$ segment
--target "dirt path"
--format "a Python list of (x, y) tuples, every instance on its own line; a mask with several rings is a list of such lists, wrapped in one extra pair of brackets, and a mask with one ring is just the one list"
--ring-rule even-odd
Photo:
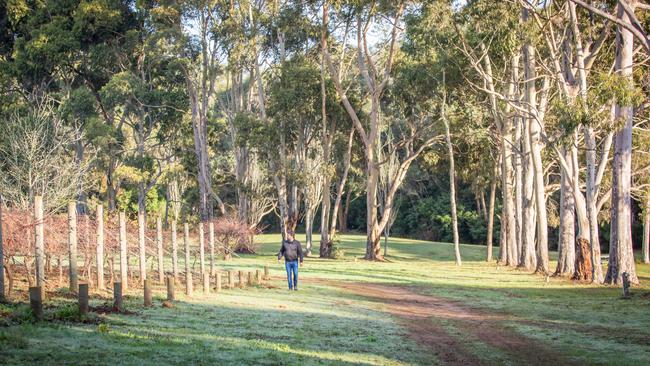
[[(470, 351), (471, 341), (477, 339), (506, 354), (514, 364), (537, 365), (565, 365), (578, 364), (557, 354), (557, 352), (534, 340), (516, 332), (503, 325), (507, 317), (500, 315), (489, 314), (446, 299), (418, 294), (407, 288), (389, 285), (316, 280), (364, 297), (378, 304), (381, 310), (394, 315), (408, 331), (411, 338), (428, 349), (432, 350), (443, 363), (450, 365), (487, 365), (491, 362), (480, 359)], [(437, 320), (444, 320), (454, 325), (465, 337), (450, 334)]]

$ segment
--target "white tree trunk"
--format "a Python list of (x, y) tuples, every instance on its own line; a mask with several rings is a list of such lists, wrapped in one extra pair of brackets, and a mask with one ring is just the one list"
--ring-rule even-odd
[(489, 203), (488, 216), (487, 239), (487, 250), (486, 261), (490, 263), (493, 259), (493, 238), (495, 206), (496, 193), (498, 168), (495, 167), (495, 169), (490, 187)]
[(162, 219), (159, 215), (156, 221), (156, 242), (157, 248), (158, 270), (158, 279), (160, 284), (164, 284), (164, 262), (163, 239), (163, 230)]
[(140, 279), (141, 285), (144, 285), (144, 282), (147, 278), (146, 267), (146, 261), (145, 224), (145, 213), (143, 209), (140, 209), (138, 213), (138, 227), (139, 249), (139, 259)]
[(199, 279), (200, 277), (202, 279), (205, 273), (205, 237), (204, 222), (200, 222), (198, 226), (199, 240), (199, 249), (200, 275)]
[[(612, 284), (621, 284), (623, 273), (627, 273), (631, 283), (635, 284), (639, 283), (635, 267), (632, 242), (631, 227), (631, 198), (630, 191), (631, 187), (632, 121), (634, 112), (632, 105), (621, 105), (617, 104), (615, 108), (616, 119), (624, 123), (622, 128), (616, 132), (614, 139), (614, 157), (612, 170), (611, 223), (610, 249), (609, 262), (605, 283)], [(632, 84), (633, 58), (634, 51), (633, 34), (625, 28), (617, 25), (615, 71)], [(631, 21), (620, 2), (617, 7), (617, 17), (623, 22), (631, 25)], [(634, 6), (636, 2), (630, 2), (630, 6)]]
[[(569, 182), (566, 172), (562, 169), (561, 174), (560, 211), (560, 220), (557, 267), (555, 273), (557, 275), (567, 275), (572, 276), (575, 270), (575, 201), (572, 190), (572, 186)], [(565, 147), (563, 151), (565, 155), (567, 162), (571, 161), (570, 152)], [(569, 167), (572, 169), (572, 165)]]
[(98, 290), (105, 290), (104, 271), (104, 213), (102, 205), (98, 205), (96, 211), (96, 218), (97, 222), (96, 235), (97, 239), (96, 248), (96, 258), (97, 272)]
[[(523, 45), (525, 91), (525, 99), (530, 116), (530, 137), (531, 157), (533, 165), (534, 177), (534, 197), (536, 206), (537, 222), (537, 264), (536, 272), (549, 273), (548, 252), (548, 227), (546, 207), (545, 192), (544, 171), (542, 159), (542, 146), (541, 135), (543, 127), (538, 108), (537, 97), (537, 89), (535, 84), (537, 75), (536, 70), (536, 52), (534, 47), (530, 43)], [(523, 19), (527, 20), (525, 14)]]
[(78, 239), (77, 234), (77, 222), (76, 211), (77, 209), (76, 202), (73, 201), (68, 204), (68, 223), (69, 267), (69, 284), (70, 292), (74, 293), (78, 293), (78, 280), (77, 257), (77, 243)]
[(122, 284), (122, 289), (127, 291), (128, 287), (128, 266), (127, 247), (126, 224), (126, 217), (124, 212), (120, 210), (119, 215), (119, 231), (120, 253), (120, 280)]
[(173, 274), (175, 281), (178, 281), (179, 275), (178, 251), (177, 234), (177, 221), (173, 220), (171, 224), (171, 233), (172, 255), (172, 266)]
[(646, 203), (644, 211), (643, 230), (642, 247), (643, 263), (650, 264), (650, 194), (648, 194), (646, 199)]
[(523, 136), (523, 191), (522, 198), (523, 202), (522, 225), (522, 250), (520, 258), (520, 267), (529, 270), (537, 267), (537, 257), (535, 253), (536, 217), (534, 194), (534, 171), (532, 159), (530, 139), (530, 127), (531, 121), (526, 117), (524, 127)]
[[(452, 222), (452, 228), (454, 248), (456, 266), (460, 266), (462, 263), (459, 244), (458, 221), (457, 214), (455, 180), (455, 166), (453, 148), (450, 131), (449, 124), (446, 117), (443, 114), (442, 118), (445, 128), (445, 134), (449, 158), (449, 168), (450, 190), (450, 199)], [(444, 114), (444, 108), (442, 113)]]

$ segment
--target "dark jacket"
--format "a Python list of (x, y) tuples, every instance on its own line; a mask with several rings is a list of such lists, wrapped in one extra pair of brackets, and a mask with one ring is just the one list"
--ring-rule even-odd
[(300, 242), (296, 240), (290, 242), (283, 239), (282, 245), (278, 254), (278, 260), (280, 260), (284, 255), (285, 261), (294, 261), (299, 259), (302, 264), (303, 260), (303, 251)]

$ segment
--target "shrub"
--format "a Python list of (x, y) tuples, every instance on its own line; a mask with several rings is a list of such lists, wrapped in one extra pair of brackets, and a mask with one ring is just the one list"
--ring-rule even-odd
[(233, 217), (226, 216), (218, 218), (214, 222), (214, 227), (215, 239), (218, 245), (219, 250), (223, 255), (225, 260), (229, 260), (232, 256), (232, 253), (256, 253), (258, 247), (254, 241), (254, 237), (257, 233), (256, 229), (250, 227), (243, 222)]

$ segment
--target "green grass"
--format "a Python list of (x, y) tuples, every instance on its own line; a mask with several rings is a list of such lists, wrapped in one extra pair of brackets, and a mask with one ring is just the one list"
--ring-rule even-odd
[[(279, 247), (279, 235), (264, 235), (258, 238), (261, 248), (258, 255), (245, 255), (226, 263), (218, 261), (221, 269), (254, 270), (266, 264), (270, 265), (274, 288), (260, 288), (226, 290), (219, 294), (204, 295), (195, 284), (195, 296), (190, 299), (180, 295), (175, 308), (161, 308), (162, 288), (156, 293), (154, 308), (144, 309), (136, 293), (126, 301), (126, 307), (136, 313), (127, 315), (109, 314), (80, 319), (70, 308), (72, 300), (56, 299), (57, 307), (46, 309), (46, 317), (57, 320), (35, 323), (25, 316), (25, 305), (1, 305), (0, 314), (18, 313), (17, 321), (0, 322), (0, 361), (2, 365), (36, 363), (61, 364), (270, 364), (353, 364), (378, 365), (437, 364), (436, 352), (414, 342), (397, 320), (385, 312), (377, 300), (355, 295), (320, 281), (304, 283), (298, 293), (289, 293), (283, 280), (284, 267), (276, 262), (274, 255)], [(453, 247), (447, 244), (393, 238), (389, 244), (389, 263), (375, 263), (362, 260), (365, 242), (362, 236), (343, 235), (341, 243), (346, 255), (338, 261), (309, 258), (300, 273), (301, 278), (324, 278), (336, 280), (406, 285), (416, 292), (456, 301), (480, 312), (503, 315), (502, 323), (510, 331), (544, 345), (548, 350), (580, 363), (634, 365), (647, 363), (650, 358), (650, 269), (648, 265), (636, 264), (643, 286), (633, 289), (633, 299), (622, 300), (620, 288), (576, 284), (565, 279), (551, 278), (548, 283), (540, 276), (484, 262), (485, 247), (462, 245), (463, 265), (459, 268), (453, 264)], [(511, 356), (465, 333), (457, 319), (430, 319), (443, 327), (449, 335), (464, 343), (468, 351), (488, 362), (517, 364)], [(97, 305), (108, 300), (94, 298), (90, 305)], [(177, 286), (178, 294), (184, 286)]]

